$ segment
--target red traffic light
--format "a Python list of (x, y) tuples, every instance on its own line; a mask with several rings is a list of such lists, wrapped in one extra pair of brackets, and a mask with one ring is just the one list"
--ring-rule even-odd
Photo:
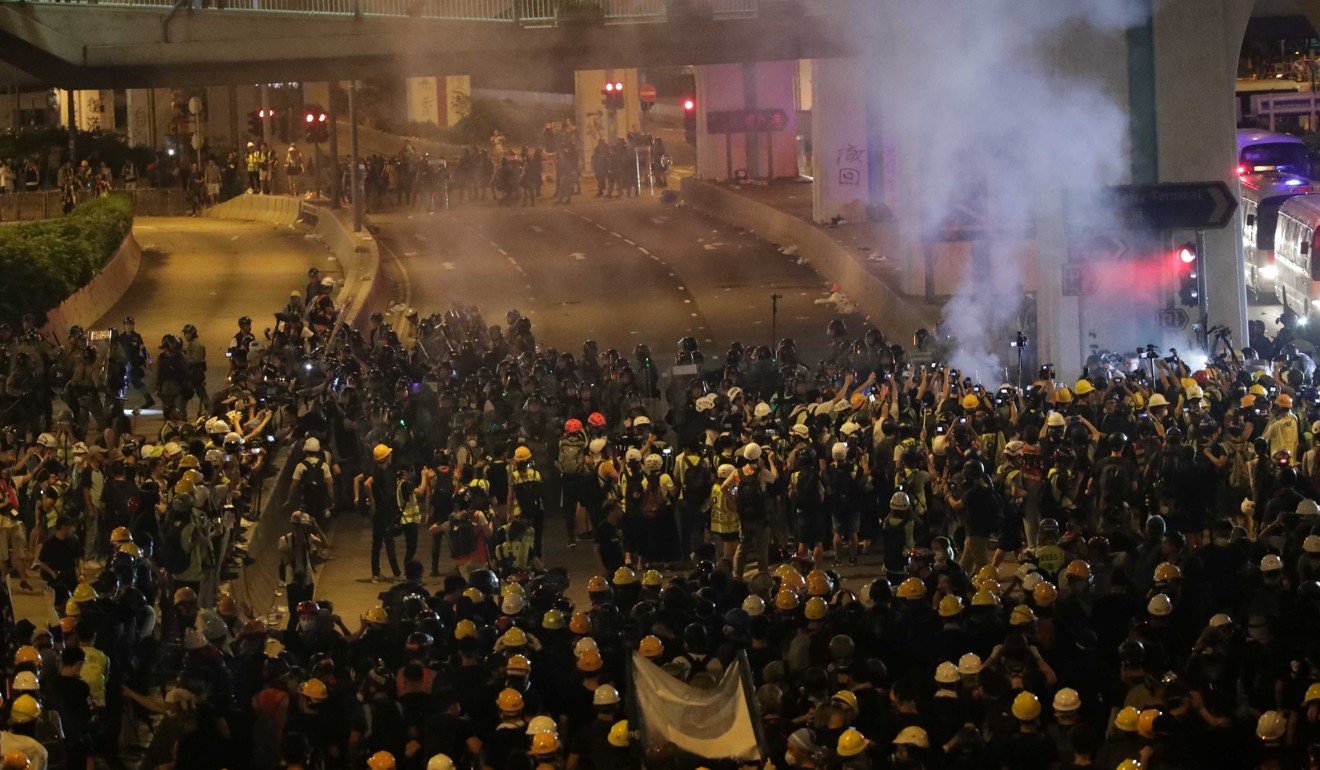
[(1177, 253), (1180, 261), (1185, 264), (1190, 264), (1196, 262), (1197, 256), (1195, 246), (1189, 243), (1180, 247)]
[(620, 82), (616, 82), (613, 84), (616, 91), (621, 92), (624, 90), (624, 85)]
[(308, 113), (305, 117), (306, 123), (313, 123), (315, 119), (315, 115)]
[(683, 103), (683, 109), (688, 112), (694, 111), (695, 107), (695, 100), (688, 98)]
[(324, 113), (320, 113), (319, 116), (319, 122), (325, 122), (327, 119), (327, 115)]
[(614, 92), (614, 83), (607, 82), (604, 86), (604, 91), (609, 92)]
[(272, 109), (268, 111), (264, 109), (258, 110), (258, 117), (264, 118), (269, 117), (274, 117), (275, 111)]

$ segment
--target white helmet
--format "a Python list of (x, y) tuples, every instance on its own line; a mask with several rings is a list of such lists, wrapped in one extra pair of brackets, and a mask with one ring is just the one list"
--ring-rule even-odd
[(1043, 580), (1040, 574), (1036, 572), (1031, 572), (1022, 577), (1022, 586), (1025, 591), (1029, 592), (1033, 591)]
[(939, 664), (935, 673), (935, 681), (940, 684), (955, 684), (959, 682), (960, 678), (957, 666), (953, 662), (946, 661)]
[(1302, 516), (1313, 516), (1320, 515), (1320, 507), (1315, 500), (1307, 498), (1299, 502), (1296, 509), (1296, 514)]
[(629, 463), (636, 462), (641, 462), (643, 459), (640, 449), (634, 447), (627, 450), (625, 454), (625, 461)]
[(209, 434), (225, 434), (228, 430), (228, 426), (222, 418), (214, 417), (206, 421), (206, 432)]
[(756, 404), (753, 411), (753, 416), (758, 419), (768, 417), (771, 413), (771, 408), (768, 403), (763, 401)]
[(754, 462), (759, 460), (762, 455), (762, 449), (757, 443), (749, 443), (743, 447), (742, 454), (745, 459)]
[(651, 419), (645, 415), (637, 415), (632, 422), (632, 426), (635, 428), (646, 426), (650, 426), (652, 423)]
[(598, 647), (594, 639), (588, 636), (584, 636), (575, 642), (573, 650), (575, 657), (579, 658), (588, 651), (598, 651)]
[(1270, 572), (1282, 570), (1283, 566), (1281, 558), (1274, 554), (1268, 554), (1261, 559), (1259, 567), (1261, 572)]
[(607, 447), (607, 438), (599, 437), (591, 440), (588, 444), (589, 451), (594, 454), (600, 454)]
[(1161, 393), (1154, 393), (1147, 402), (1147, 408), (1153, 408), (1165, 406), (1168, 406), (1168, 401)]
[(843, 442), (835, 442), (831, 448), (831, 456), (836, 461), (842, 461), (848, 458), (848, 445)]
[(717, 469), (716, 474), (719, 479), (726, 479), (734, 473), (735, 469), (732, 464), (725, 463), (719, 465)]
[(658, 454), (653, 453), (647, 455), (644, 459), (644, 469), (649, 472), (659, 471), (663, 466), (663, 458)]
[(16, 692), (36, 692), (41, 688), (36, 674), (30, 671), (20, 671), (14, 677), (12, 684), (12, 690)]
[(552, 717), (545, 715), (537, 715), (530, 720), (525, 731), (527, 735), (534, 735), (541, 732), (557, 732), (557, 725), (555, 721)]
[(937, 456), (942, 456), (946, 453), (947, 445), (947, 437), (943, 435), (938, 435), (931, 441), (931, 449), (933, 454)]
[(526, 601), (522, 595), (518, 593), (511, 593), (502, 598), (501, 609), (503, 614), (512, 616), (521, 612), (526, 607)]
[(729, 401), (733, 401), (743, 394), (742, 388), (735, 386), (729, 389), (726, 394)]
[(810, 434), (808, 426), (802, 423), (798, 423), (793, 425), (790, 429), (789, 432), (795, 436), (802, 438), (808, 438)]
[(762, 597), (753, 594), (748, 596), (742, 603), (742, 609), (750, 616), (755, 617), (763, 615), (765, 610), (765, 602)]
[(320, 442), (316, 437), (310, 437), (305, 440), (303, 448), (306, 453), (317, 453), (321, 451)]
[(607, 684), (602, 684), (596, 688), (593, 694), (593, 706), (614, 705), (618, 704), (620, 700), (619, 694), (616, 688)]
[(1079, 710), (1081, 705), (1079, 693), (1074, 689), (1065, 687), (1056, 692), (1053, 699), (1053, 710), (1056, 712), (1069, 713)]
[(910, 496), (905, 492), (900, 490), (894, 492), (890, 500), (890, 508), (893, 510), (909, 510), (911, 506)]
[(711, 395), (706, 395), (696, 399), (695, 404), (696, 409), (699, 413), (713, 410), (715, 405), (715, 398)]
[(839, 432), (845, 436), (851, 436), (857, 432), (861, 427), (855, 422), (850, 420), (840, 425)]
[(1218, 628), (1230, 625), (1234, 622), (1231, 616), (1225, 613), (1217, 613), (1211, 617), (1208, 624), (1210, 628)]
[(1171, 614), (1173, 607), (1172, 601), (1166, 594), (1158, 593), (1150, 599), (1147, 606), (1147, 610), (1150, 615), (1157, 617), (1164, 617)]

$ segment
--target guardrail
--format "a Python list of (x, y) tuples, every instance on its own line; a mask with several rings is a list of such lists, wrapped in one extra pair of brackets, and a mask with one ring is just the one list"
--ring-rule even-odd
[[(293, 13), (316, 15), (424, 18), (438, 20), (518, 24), (525, 26), (553, 26), (566, 23), (640, 23), (664, 21), (670, 18), (720, 19), (747, 18), (772, 15), (825, 13), (838, 0), (190, 0), (192, 8), (232, 11)], [(173, 9), (176, 0), (23, 0), (29, 2), (64, 4), (68, 2), (112, 7)]]
[[(0, 195), (0, 223), (49, 219), (63, 216), (64, 199), (59, 190), (42, 190), (44, 191), (14, 193)], [(177, 188), (150, 188), (133, 190), (114, 190), (114, 194), (130, 196), (133, 202), (134, 214), (140, 216), (181, 216), (191, 212), (191, 204), (185, 190)], [(81, 203), (93, 197), (95, 193), (88, 191), (78, 191), (74, 203)]]

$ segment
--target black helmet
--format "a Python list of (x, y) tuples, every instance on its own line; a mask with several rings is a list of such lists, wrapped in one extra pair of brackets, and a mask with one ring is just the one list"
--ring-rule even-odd
[(1118, 651), (1118, 655), (1120, 662), (1127, 666), (1134, 667), (1139, 666), (1144, 664), (1146, 652), (1144, 646), (1141, 642), (1133, 640), (1128, 640), (1121, 644)]
[[(252, 321), (251, 317), (245, 315), (238, 318), (238, 323), (239, 327), (249, 325), (253, 322)], [(126, 322), (127, 322), (132, 319), (127, 319)]]
[(869, 600), (875, 605), (887, 605), (892, 601), (893, 595), (893, 589), (887, 578), (880, 577), (872, 581), (868, 587), (867, 591)]
[(473, 572), (469, 579), (469, 585), (476, 588), (488, 596), (498, 595), (500, 591), (500, 579), (494, 572), (488, 569), (480, 569)]
[(1120, 452), (1124, 450), (1128, 441), (1128, 437), (1123, 432), (1113, 432), (1107, 437), (1108, 447), (1111, 452)]
[(842, 319), (836, 318), (827, 323), (827, 335), (831, 338), (836, 340), (845, 337), (847, 333), (846, 325)]
[(853, 639), (849, 636), (842, 633), (831, 638), (829, 642), (829, 651), (832, 658), (837, 662), (851, 661), (855, 654), (855, 645)]
[(968, 459), (962, 467), (962, 476), (965, 481), (969, 481), (981, 478), (985, 473), (985, 468), (981, 461), (976, 459)]

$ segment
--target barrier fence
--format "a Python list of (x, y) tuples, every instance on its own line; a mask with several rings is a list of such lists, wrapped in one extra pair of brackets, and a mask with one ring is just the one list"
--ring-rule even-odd
[[(49, 219), (63, 216), (64, 198), (59, 190), (45, 190), (43, 191), (0, 194), (0, 223)], [(132, 198), (135, 216), (181, 216), (192, 212), (192, 205), (185, 190), (177, 188), (151, 189), (115, 190), (115, 195), (126, 195)], [(78, 191), (74, 203), (80, 203), (94, 197), (94, 193), (87, 191)]]

